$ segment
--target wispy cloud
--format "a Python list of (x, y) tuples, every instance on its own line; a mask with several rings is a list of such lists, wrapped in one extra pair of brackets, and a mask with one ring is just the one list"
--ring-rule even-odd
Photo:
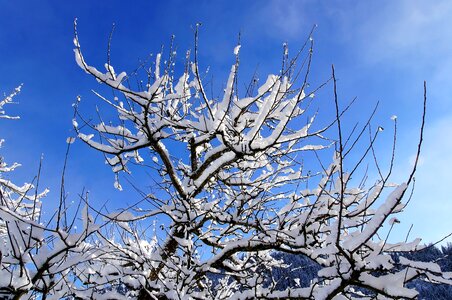
[(255, 22), (256, 27), (259, 27), (260, 31), (279, 40), (295, 39), (300, 38), (305, 38), (306, 32), (313, 24), (313, 19), (310, 10), (312, 8), (311, 1), (307, 0), (298, 1), (294, 0), (282, 1), (273, 0), (269, 1), (261, 2), (262, 4), (256, 8), (256, 14), (257, 20), (250, 20), (250, 23)]
[[(452, 232), (452, 218), (449, 216), (452, 211), (452, 198), (450, 190), (450, 182), (452, 175), (452, 140), (448, 137), (452, 129), (452, 117), (447, 117), (436, 121), (427, 128), (421, 156), (421, 162), (418, 166), (416, 177), (415, 191), (413, 199), (407, 208), (405, 213), (401, 215), (400, 219), (402, 220), (401, 228), (402, 234), (407, 231), (410, 225), (414, 224), (412, 235), (418, 237), (424, 237), (427, 242), (434, 242), (442, 238)], [(405, 167), (399, 170), (398, 180), (402, 178), (402, 172), (406, 172), (412, 165), (412, 157), (407, 155), (404, 163)], [(408, 149), (401, 149), (405, 151)]]
[[(405, 227), (414, 224), (412, 236), (424, 237), (426, 241), (433, 242), (448, 234), (452, 227), (450, 215), (452, 204), (449, 188), (450, 184), (452, 160), (452, 141), (449, 137), (452, 127), (452, 86), (450, 80), (452, 65), (452, 1), (410, 1), (406, 0), (381, 4), (371, 13), (367, 7), (357, 7), (355, 13), (359, 16), (353, 21), (349, 20), (342, 23), (342, 31), (348, 33), (346, 42), (352, 42), (355, 46), (353, 50), (357, 58), (361, 63), (372, 66), (386, 65), (407, 77), (401, 78), (394, 74), (386, 74), (387, 81), (400, 82), (397, 87), (401, 96), (412, 100), (413, 91), (408, 91), (415, 80), (420, 85), (421, 80), (428, 80), (428, 117), (421, 163), (418, 167), (415, 194), (405, 213), (400, 217)], [(411, 166), (409, 153), (414, 153), (413, 143), (401, 141), (398, 146), (400, 155), (406, 157), (405, 164), (400, 171), (407, 171)], [(414, 115), (408, 100), (404, 98), (405, 116)], [(411, 122), (402, 118), (401, 122)], [(392, 91), (385, 91), (390, 95)]]
[(452, 43), (450, 43), (452, 36), (452, 2), (447, 0), (433, 1), (405, 1), (386, 1), (378, 2), (378, 5), (370, 5), (362, 2), (354, 7), (344, 8), (340, 6), (331, 9), (332, 13), (341, 22), (337, 23), (340, 27), (346, 42), (353, 42), (356, 50), (360, 53), (359, 57), (375, 62), (392, 59), (402, 63), (406, 62), (413, 58), (418, 59), (417, 63), (425, 63), (432, 59), (438, 59), (437, 55), (447, 55), (452, 49)]
[(276, 38), (299, 38), (313, 23), (319, 23), (320, 43), (328, 43), (335, 47), (325, 58), (336, 57), (342, 65), (343, 72), (350, 76), (360, 77), (356, 82), (362, 83), (355, 92), (361, 98), (372, 97), (365, 93), (373, 83), (367, 81), (378, 78), (379, 84), (383, 83), (381, 90), (382, 109), (387, 110), (389, 115), (393, 113), (402, 114), (399, 122), (401, 129), (398, 146), (399, 162), (394, 180), (404, 181), (411, 168), (410, 157), (415, 150), (417, 134), (411, 132), (410, 126), (420, 125), (418, 115), (421, 105), (423, 79), (428, 81), (428, 119), (421, 164), (418, 169), (415, 195), (405, 213), (401, 215), (402, 223), (399, 227), (397, 239), (403, 238), (411, 224), (415, 224), (411, 235), (424, 237), (426, 241), (432, 242), (447, 234), (452, 226), (452, 219), (449, 215), (452, 210), (452, 202), (449, 189), (452, 172), (452, 141), (449, 137), (452, 130), (452, 84), (451, 80), (452, 64), (452, 1), (445, 0), (433, 1), (401, 0), (403, 1), (364, 1), (352, 3), (343, 1), (329, 1), (328, 5), (314, 4), (309, 1), (269, 2), (261, 9), (261, 19), (267, 20), (270, 26), (266, 27), (266, 33)]

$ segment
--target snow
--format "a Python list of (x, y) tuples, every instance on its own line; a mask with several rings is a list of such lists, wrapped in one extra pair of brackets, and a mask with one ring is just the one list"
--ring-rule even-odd
[(158, 79), (160, 78), (160, 67), (161, 53), (159, 53), (156, 55), (155, 68), (155, 78)]
[(435, 263), (431, 262), (424, 262), (416, 261), (412, 261), (404, 257), (400, 257), (400, 264), (412, 267), (413, 268), (423, 270), (427, 270), (434, 273), (440, 273), (441, 271), (440, 267)]
[[(238, 77), (240, 45), (236, 45), (232, 53), (236, 56), (227, 76), (223, 97), (211, 99), (205, 91), (203, 74), (198, 74), (198, 66), (187, 57), (186, 67), (182, 74), (176, 74), (179, 68), (167, 69), (170, 62), (161, 61), (163, 53), (156, 54), (154, 71), (149, 70), (149, 82), (143, 79), (145, 90), (133, 88), (125, 84), (126, 72), (117, 72), (108, 62), (102, 72), (85, 62), (77, 36), (74, 40), (76, 63), (100, 83), (114, 90), (114, 101), (94, 92), (104, 105), (112, 109), (96, 123), (90, 121), (80, 127), (76, 118), (72, 123), (80, 140), (103, 154), (115, 174), (114, 187), (123, 190), (119, 181), (122, 172), (130, 172), (128, 166), (145, 167), (159, 176), (152, 176), (157, 192), (147, 197), (145, 192), (139, 207), (113, 212), (100, 211), (98, 219), (90, 206), (83, 204), (78, 221), (80, 229), (60, 227), (48, 233), (43, 229), (35, 235), (42, 241), (51, 233), (54, 248), (44, 247), (38, 262), (43, 267), (46, 257), (53, 254), (58, 261), (53, 268), (66, 271), (66, 278), (77, 278), (77, 284), (67, 289), (86, 298), (118, 297), (113, 291), (98, 295), (93, 286), (123, 280), (136, 295), (145, 284), (158, 297), (165, 295), (185, 299), (213, 297), (209, 293), (214, 288), (218, 299), (278, 298), (346, 299), (354, 297), (346, 280), (355, 274), (362, 285), (367, 285), (391, 297), (414, 297), (416, 293), (406, 287), (406, 281), (420, 273), (441, 280), (448, 280), (435, 263), (423, 263), (399, 260), (406, 270), (398, 270), (389, 254), (394, 251), (410, 251), (419, 248), (419, 241), (392, 244), (378, 237), (381, 232), (400, 221), (393, 215), (403, 207), (402, 198), (408, 186), (405, 182), (392, 188), (387, 181), (377, 181), (369, 187), (353, 185), (353, 175), (345, 172), (350, 166), (341, 164), (343, 154), (335, 152), (332, 160), (310, 174), (303, 163), (305, 151), (331, 151), (335, 137), (323, 137), (323, 129), (315, 130), (314, 122), (316, 114), (309, 109), (315, 90), (301, 90), (293, 78), (270, 74), (254, 93), (243, 97), (241, 89), (236, 86)], [(270, 277), (264, 286), (261, 269), (281, 265), (270, 253), (277, 250), (302, 255), (314, 260), (320, 267), (317, 278), (306, 287), (301, 287), (300, 278), (289, 278), (296, 288), (277, 291)], [(17, 186), (0, 176), (0, 185), (21, 193), (32, 185)], [(0, 216), (5, 220), (18, 220), (21, 215), (2, 206)], [(11, 231), (17, 237), (34, 222), (33, 217)], [(204, 272), (217, 274), (219, 279), (215, 287)], [(16, 167), (1, 164), (0, 171), (11, 171)], [(342, 294), (332, 295), (343, 284), (347, 285)], [(16, 205), (22, 200), (16, 195), (10, 203)], [(14, 249), (24, 249), (25, 244), (21, 241)], [(382, 199), (386, 189), (393, 189), (386, 198)], [(109, 119), (115, 113), (119, 119)], [(80, 113), (78, 103), (73, 107)], [(377, 270), (382, 276), (373, 276)], [(24, 200), (37, 200), (32, 196)], [(285, 44), (285, 55), (289, 54)]]
[(276, 82), (279, 82), (279, 76), (271, 74), (269, 75), (268, 76), (266, 82), (261, 86), (258, 89), (258, 96), (263, 96), (263, 95), (271, 90)]
[(123, 189), (121, 185), (118, 180), (115, 180), (114, 183), (114, 188), (120, 191), (124, 190)]
[(121, 212), (116, 212), (108, 214), (106, 216), (107, 219), (112, 219), (123, 222), (133, 220), (135, 219), (135, 217), (131, 212), (127, 211), (119, 211)]
[(391, 225), (398, 223), (400, 223), (400, 221), (396, 218), (394, 217), (390, 219), (388, 223)]
[(241, 45), (237, 45), (234, 49), (233, 53), (235, 54), (233, 55), (238, 55), (241, 47)]
[(403, 297), (408, 298), (415, 298), (419, 292), (413, 289), (404, 288), (403, 283), (405, 278), (409, 278), (412, 272), (413, 271), (408, 270), (407, 272), (402, 271), (397, 273), (376, 277), (371, 275), (367, 273), (362, 273), (359, 279), (365, 284), (375, 289), (384, 291), (389, 295), (395, 298)]
[(407, 184), (403, 183), (393, 190), (386, 200), (377, 210), (372, 218), (367, 224), (359, 237), (351, 239), (348, 239), (344, 244), (345, 249), (355, 250), (358, 246), (363, 244), (367, 240), (371, 238), (374, 234), (380, 228), (387, 217), (392, 211), (400, 201), (402, 196), (407, 188)]

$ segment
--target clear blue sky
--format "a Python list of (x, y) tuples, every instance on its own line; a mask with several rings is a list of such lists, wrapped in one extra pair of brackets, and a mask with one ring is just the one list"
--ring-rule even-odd
[[(37, 167), (37, 160), (44, 153), (43, 185), (49, 186), (52, 192), (45, 201), (55, 202), (67, 137), (71, 135), (72, 103), (81, 94), (84, 107), (94, 115), (95, 98), (89, 90), (98, 88), (98, 84), (77, 67), (73, 53), (73, 20), (77, 16), (80, 39), (88, 62), (100, 68), (105, 63), (107, 43), (112, 24), (116, 23), (112, 52), (112, 63), (117, 70), (131, 71), (150, 53), (158, 52), (162, 44), (168, 44), (171, 35), (175, 33), (179, 54), (193, 46), (193, 25), (201, 21), (200, 60), (211, 69), (220, 87), (233, 61), (232, 50), (236, 44), (238, 32), (242, 33), (242, 80), (257, 67), (261, 76), (278, 71), (282, 43), (287, 41), (294, 50), (303, 43), (312, 26), (316, 23), (313, 81), (318, 83), (330, 77), (330, 66), (334, 63), (339, 81), (339, 94), (344, 104), (357, 95), (359, 100), (351, 114), (347, 115), (347, 124), (365, 120), (377, 101), (381, 104), (374, 124), (391, 128), (390, 115), (398, 115), (399, 128), (397, 164), (394, 181), (401, 182), (406, 178), (415, 149), (421, 109), (423, 80), (427, 80), (429, 97), (425, 145), (417, 177), (416, 193), (397, 229), (397, 237), (404, 237), (410, 225), (415, 223), (411, 236), (423, 237), (425, 242), (435, 241), (452, 230), (452, 201), (449, 191), (452, 162), (452, 78), (452, 1), (196, 1), (63, 1), (12, 1), (0, 0), (0, 92), (7, 93), (20, 83), (24, 83), (23, 91), (17, 99), (21, 104), (9, 108), (9, 113), (21, 115), (21, 121), (1, 121), (0, 136), (8, 141), (1, 153), (8, 162), (18, 161), (25, 166), (16, 174), (17, 181), (29, 181)], [(130, 195), (113, 191), (113, 174), (100, 156), (79, 141), (74, 144), (69, 166), (68, 189), (74, 198), (84, 186), (91, 191), (91, 199), (98, 202), (111, 201), (112, 205), (125, 202)], [(318, 103), (321, 116), (323, 109), (327, 115), (333, 104), (330, 94), (324, 93)], [(378, 150), (390, 149), (390, 129)]]

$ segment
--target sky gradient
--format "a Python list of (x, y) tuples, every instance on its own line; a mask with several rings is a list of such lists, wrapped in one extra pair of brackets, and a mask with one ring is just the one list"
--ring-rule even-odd
[[(415, 194), (394, 233), (394, 239), (404, 239), (410, 225), (415, 224), (409, 237), (422, 237), (425, 242), (434, 242), (452, 231), (452, 201), (449, 190), (452, 161), (452, 81), (452, 1), (367, 1), (164, 1), (135, 1), (133, 5), (120, 1), (0, 1), (0, 93), (10, 93), (18, 84), (24, 83), (22, 92), (16, 99), (20, 104), (7, 108), (10, 114), (22, 116), (20, 121), (1, 121), (0, 136), (7, 141), (1, 152), (8, 163), (19, 162), (24, 166), (14, 174), (18, 182), (30, 181), (38, 167), (38, 159), (44, 154), (42, 186), (49, 186), (52, 192), (45, 201), (55, 201), (66, 147), (66, 138), (74, 134), (71, 124), (73, 113), (72, 104), (79, 94), (88, 115), (95, 114), (94, 107), (98, 103), (91, 91), (100, 86), (76, 65), (73, 52), (73, 20), (77, 17), (80, 40), (87, 62), (99, 68), (106, 62), (107, 41), (114, 22), (115, 28), (112, 43), (112, 63), (117, 70), (132, 71), (152, 53), (157, 53), (164, 44), (168, 45), (171, 35), (175, 35), (182, 63), (184, 51), (193, 47), (193, 26), (200, 21), (200, 62), (205, 67), (209, 66), (220, 89), (234, 60), (232, 51), (237, 42), (238, 33), (241, 34), (241, 78), (245, 83), (256, 68), (261, 77), (278, 72), (281, 60), (282, 43), (288, 42), (290, 49), (296, 49), (302, 45), (314, 24), (318, 25), (314, 35), (315, 42), (312, 81), (318, 84), (328, 79), (331, 73), (331, 65), (335, 64), (340, 100), (343, 106), (355, 97), (359, 99), (344, 121), (350, 126), (366, 120), (376, 103), (381, 102), (373, 125), (391, 128), (391, 115), (398, 115), (398, 142), (394, 182), (403, 182), (408, 176), (416, 149), (421, 116), (424, 79), (428, 86), (428, 106), (425, 142), (417, 175)], [(69, 164), (67, 189), (74, 197), (84, 188), (90, 190), (90, 198), (101, 203), (109, 201), (115, 205), (127, 203), (126, 194), (113, 190), (113, 174), (100, 155), (78, 141), (73, 146)], [(333, 104), (330, 85), (318, 98), (319, 114), (325, 121), (331, 114)], [(382, 158), (390, 151), (391, 130), (387, 130), (378, 148)]]

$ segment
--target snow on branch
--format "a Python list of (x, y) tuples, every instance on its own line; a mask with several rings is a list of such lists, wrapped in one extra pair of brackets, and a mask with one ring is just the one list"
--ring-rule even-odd
[[(253, 80), (245, 93), (240, 93), (238, 86), (241, 44), (231, 48), (231, 65), (221, 97), (209, 97), (198, 55), (198, 26), (196, 26), (193, 60), (188, 50), (184, 67), (175, 66), (176, 54), (171, 45), (168, 53), (158, 53), (149, 68), (142, 65), (143, 79), (138, 72), (115, 72), (109, 53), (102, 70), (89, 64), (83, 53), (76, 26), (74, 40), (75, 61), (80, 68), (104, 86), (113, 90), (113, 100), (96, 91), (95, 95), (103, 104), (96, 110), (97, 118), (84, 118), (77, 101), (73, 123), (79, 139), (104, 155), (115, 176), (114, 187), (123, 188), (119, 182), (123, 172), (130, 173), (141, 168), (152, 175), (141, 182), (151, 187), (151, 193), (142, 192), (137, 204), (112, 213), (97, 212), (105, 222), (102, 226), (96, 225), (87, 205), (82, 210), (82, 234), (54, 231), (66, 248), (74, 249), (88, 268), (82, 271), (73, 265), (72, 274), (78, 283), (64, 289), (83, 299), (95, 297), (127, 297), (139, 299), (237, 299), (266, 298), (309, 299), (414, 298), (418, 293), (406, 285), (420, 275), (445, 284), (452, 284), (449, 274), (442, 272), (436, 263), (420, 263), (406, 259), (394, 260), (393, 254), (421, 249), (420, 240), (391, 244), (387, 238), (397, 222), (394, 215), (402, 212), (407, 202), (404, 198), (412, 183), (415, 167), (404, 184), (390, 184), (389, 179), (394, 166), (395, 145), (386, 175), (372, 151), (380, 131), (371, 131), (371, 116), (363, 128), (347, 138), (341, 124), (349, 107), (340, 110), (334, 67), (330, 79), (316, 88), (310, 89), (310, 74), (314, 43), (311, 35), (294, 57), (289, 57), (288, 46), (284, 43), (283, 68), (277, 73), (268, 75), (263, 83)], [(275, 268), (291, 269), (276, 258), (279, 252), (309, 259), (318, 267), (315, 279), (302, 285), (297, 277), (297, 287), (281, 289), (274, 274)], [(317, 113), (310, 110), (314, 94), (329, 82), (333, 84), (333, 102), (337, 115), (328, 125), (319, 127)], [(374, 163), (380, 178), (369, 185), (364, 172), (360, 183), (355, 180), (367, 158)], [(319, 169), (309, 169), (316, 164), (304, 160), (312, 153), (319, 161)], [(420, 150), (425, 113), (426, 94), (418, 154)], [(157, 217), (168, 220), (156, 226)], [(347, 154), (356, 152), (357, 161)], [(367, 131), (370, 138), (368, 142), (363, 141)], [(332, 160), (323, 159), (331, 154)]]

